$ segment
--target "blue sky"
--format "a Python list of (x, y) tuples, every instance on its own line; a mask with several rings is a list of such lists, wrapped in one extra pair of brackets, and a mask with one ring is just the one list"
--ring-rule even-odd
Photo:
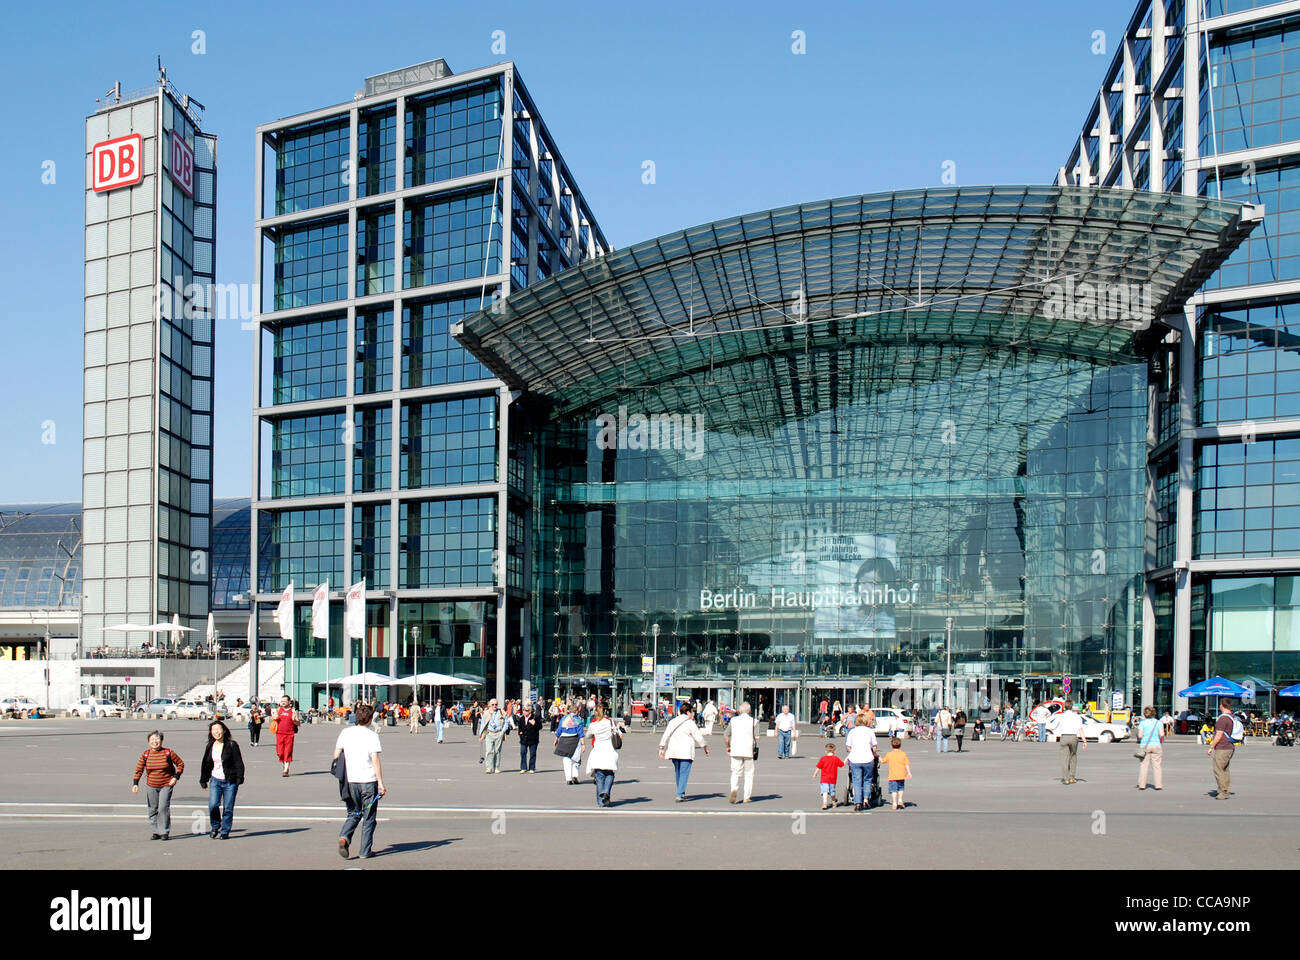
[[(0, 59), (7, 77), (0, 113), (5, 145), (0, 154), (0, 256), (7, 369), (0, 381), (4, 466), (0, 474), (0, 503), (80, 499), (82, 366), (83, 119), (116, 80), (128, 91), (152, 83), (159, 53), (174, 84), (206, 105), (205, 130), (219, 135), (217, 280), (224, 283), (251, 281), (254, 129), (258, 123), (349, 100), (368, 75), (442, 56), (455, 72), (513, 59), (611, 244), (619, 247), (693, 224), (794, 202), (940, 184), (945, 162), (953, 163), (958, 185), (1048, 181), (1065, 158), (1133, 10), (1133, 1), (971, 3), (967, 0), (801, 4), (697, 1), (650, 3), (225, 3), (213, 6), (37, 4), (8, 9)], [(247, 496), (251, 483), (252, 334), (229, 320), (217, 329), (215, 495)], [(493, 31), (505, 31), (506, 55), (492, 53)], [(655, 161), (656, 183), (642, 183), (643, 161)], [(1097, 29), (1107, 34), (1106, 55), (1092, 53)], [(793, 53), (794, 31), (803, 31), (806, 53)], [(45, 161), (54, 161), (55, 183), (42, 183)], [(202, 30), (205, 52), (196, 55), (194, 32)]]

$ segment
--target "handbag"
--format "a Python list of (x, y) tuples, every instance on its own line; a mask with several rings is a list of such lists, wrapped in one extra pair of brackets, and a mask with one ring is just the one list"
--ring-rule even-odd
[(1140, 760), (1144, 760), (1146, 756), (1146, 746), (1138, 746), (1134, 754), (1134, 758)]
[(945, 739), (952, 737), (953, 733), (953, 727), (943, 727), (940, 731), (940, 736)]
[(615, 750), (621, 750), (623, 743), (623, 739), (616, 726), (612, 720), (608, 721), (611, 727), (611, 743)]
[(757, 736), (756, 737), (757, 725), (755, 721), (753, 724), (754, 735), (753, 746), (753, 760), (757, 760), (759, 757), (759, 742)]

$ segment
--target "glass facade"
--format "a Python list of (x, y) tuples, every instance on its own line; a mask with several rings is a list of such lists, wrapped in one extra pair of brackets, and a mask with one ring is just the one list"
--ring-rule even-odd
[[(1091, 363), (1066, 357), (989, 353), (971, 364), (963, 346), (858, 347), (808, 361), (797, 353), (780, 361), (791, 384), (822, 384), (801, 409), (764, 408), (755, 389), (772, 360), (758, 357), (707, 378), (683, 376), (653, 391), (631, 390), (601, 406), (540, 427), (535, 449), (541, 510), (536, 533), (539, 654), (550, 675), (637, 677), (656, 623), (660, 663), (672, 663), (678, 688), (791, 679), (806, 684), (873, 677), (882, 703), (937, 691), (950, 654), (958, 704), (968, 709), (1030, 681), (1044, 690), (1071, 675), (1080, 693), (1130, 687), (1131, 652), (1140, 640), (1134, 605), (1141, 586), (1145, 448), (1145, 364), (1130, 353)], [(751, 415), (739, 413), (747, 394), (756, 405)], [(647, 400), (652, 394), (660, 409), (642, 414)], [(947, 619), (952, 618), (951, 652), (946, 647)]]
[(450, 325), (482, 307), (484, 301), (478, 295), (404, 302), (402, 317), (402, 386), (409, 388), (491, 379), (491, 375), (481, 362), (449, 335)]
[[(253, 526), (269, 540), (257, 579), (261, 603), (272, 604), (292, 577), (302, 600), (327, 575), (335, 592), (364, 577), (367, 590), (367, 653), (384, 672), (406, 671), (419, 647), (420, 668), (456, 672), (490, 685), (521, 676), (521, 607), (527, 600), (525, 566), (526, 467), (520, 456), (513, 456), (508, 495), (501, 432), (511, 395), (486, 367), (450, 335), (451, 325), (540, 277), (605, 251), (599, 229), (555, 146), (542, 138), (509, 144), (518, 126), (503, 119), (508, 88), (519, 116), (539, 117), (511, 63), (493, 67), (467, 82), (437, 62), (368, 79), (363, 96), (318, 116), (285, 119), (259, 127), (257, 144), (263, 161), (254, 267), (269, 295), (259, 315), (258, 505)], [(305, 704), (323, 697), (323, 645), (302, 635), (294, 646), (293, 694)], [(362, 200), (345, 215), (324, 206)], [(510, 265), (504, 261), (505, 237), (513, 238)], [(358, 647), (349, 666), (360, 671)], [(523, 169), (503, 161), (523, 157)]]
[(1199, 450), (1196, 467), (1196, 553), (1204, 558), (1300, 556), (1300, 438), (1207, 444)]
[(437, 487), (450, 485), (491, 483), (496, 480), (497, 455), (496, 398), (491, 395), (449, 400), (431, 400), (404, 404), (402, 410), (402, 436), (401, 475), (403, 488)]

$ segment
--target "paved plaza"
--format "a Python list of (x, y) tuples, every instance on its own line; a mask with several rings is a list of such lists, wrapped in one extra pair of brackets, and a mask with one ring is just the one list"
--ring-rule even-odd
[[(984, 742), (964, 753), (936, 756), (933, 742), (905, 741), (916, 776), (907, 789), (908, 810), (820, 811), (813, 765), (824, 741), (805, 727), (796, 759), (777, 760), (775, 739), (763, 740), (753, 804), (728, 804), (728, 766), (721, 735), (714, 733), (709, 759), (699, 753), (690, 783), (691, 802), (674, 804), (672, 766), (655, 754), (659, 735), (637, 728), (626, 739), (611, 810), (596, 809), (594, 785), (566, 786), (545, 736), (535, 775), (519, 775), (515, 738), (507, 738), (502, 775), (484, 776), (477, 742), (465, 727), (451, 727), (446, 744), (437, 745), (431, 726), (412, 736), (404, 727), (382, 729), (387, 797), (381, 803), (374, 857), (365, 869), (462, 867), (511, 868), (568, 863), (587, 866), (663, 868), (685, 867), (1056, 868), (1115, 869), (1284, 868), (1296, 866), (1300, 825), (1293, 798), (1300, 753), (1256, 741), (1238, 750), (1232, 764), (1234, 794), (1226, 803), (1214, 800), (1210, 759), (1190, 737), (1166, 743), (1165, 790), (1138, 792), (1132, 744), (1093, 745), (1080, 755), (1078, 784), (1061, 785), (1056, 744)], [(188, 765), (172, 804), (172, 840), (151, 843), (143, 796), (130, 793), (130, 777), (156, 721), (59, 719), (0, 722), (1, 869), (102, 869), (281, 868), (342, 869), (363, 864), (338, 858), (335, 843), (344, 812), (328, 768), (339, 726), (304, 725), (298, 737), (293, 776), (281, 779), (271, 736), (253, 750), (242, 727), (234, 729), (248, 766), (229, 842), (207, 837), (206, 793), (196, 783), (206, 728), (197, 721), (163, 721), (166, 742)]]

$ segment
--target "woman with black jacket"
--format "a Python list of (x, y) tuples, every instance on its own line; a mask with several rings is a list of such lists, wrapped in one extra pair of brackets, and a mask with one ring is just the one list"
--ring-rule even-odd
[(957, 740), (957, 752), (963, 752), (963, 743), (964, 733), (968, 718), (964, 711), (959, 709), (956, 714), (953, 723), (954, 733)]
[(514, 720), (519, 736), (521, 774), (536, 774), (536, 756), (540, 738), (541, 720), (531, 701), (523, 705), (522, 712), (516, 714)]
[(234, 805), (239, 786), (244, 782), (244, 767), (240, 751), (224, 722), (216, 721), (210, 724), (207, 744), (201, 763), (199, 786), (209, 790), (210, 837), (214, 839), (228, 839), (232, 826)]

